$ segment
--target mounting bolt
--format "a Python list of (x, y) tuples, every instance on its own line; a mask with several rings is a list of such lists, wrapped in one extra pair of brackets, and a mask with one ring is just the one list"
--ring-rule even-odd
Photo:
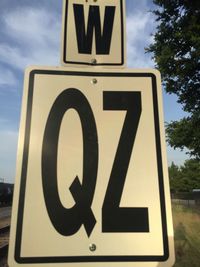
[(93, 79), (92, 80), (91, 82), (94, 84), (97, 84), (97, 79), (95, 78)]
[(94, 244), (90, 244), (89, 247), (90, 251), (94, 252), (96, 249), (96, 245)]
[(92, 65), (96, 65), (97, 64), (97, 60), (96, 59), (92, 59), (91, 62)]

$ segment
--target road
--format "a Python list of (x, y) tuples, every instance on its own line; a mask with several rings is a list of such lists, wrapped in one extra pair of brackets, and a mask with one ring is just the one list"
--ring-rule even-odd
[(3, 207), (5, 208), (0, 208), (0, 219), (7, 217), (10, 217), (11, 215), (11, 207)]

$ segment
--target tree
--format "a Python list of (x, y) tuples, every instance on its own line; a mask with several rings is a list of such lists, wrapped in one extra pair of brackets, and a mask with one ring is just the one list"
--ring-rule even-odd
[(199, 160), (195, 159), (185, 160), (185, 164), (179, 167), (172, 162), (171, 166), (169, 168), (170, 188), (172, 192), (190, 192), (194, 189), (200, 189), (200, 164)]
[(186, 160), (183, 166), (180, 167), (180, 171), (181, 179), (183, 180), (184, 186), (185, 191), (192, 191), (192, 189), (200, 189), (200, 163), (198, 160), (194, 159), (189, 159), (191, 160)]
[(168, 168), (170, 181), (170, 188), (171, 192), (181, 191), (180, 190), (180, 171), (178, 166), (173, 163), (175, 162), (172, 162), (171, 166)]
[(155, 0), (153, 1), (158, 7), (158, 9), (153, 11), (156, 16), (158, 24), (154, 38), (155, 42), (147, 48), (147, 52), (151, 52), (156, 63), (156, 67), (160, 70), (162, 77), (165, 90), (170, 94), (175, 93), (178, 97), (178, 102), (182, 104), (184, 111), (188, 112), (188, 116), (179, 121), (175, 121), (167, 124), (166, 130), (168, 143), (175, 148), (186, 148), (190, 150), (190, 154), (200, 160), (200, 0)]

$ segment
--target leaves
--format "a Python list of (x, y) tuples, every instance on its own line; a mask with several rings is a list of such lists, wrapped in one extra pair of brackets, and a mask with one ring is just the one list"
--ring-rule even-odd
[(145, 51), (152, 53), (157, 67), (161, 73), (165, 90), (169, 93), (175, 93), (178, 97), (178, 102), (182, 104), (184, 111), (188, 112), (190, 116), (179, 121), (172, 122), (167, 125), (167, 138), (170, 145), (175, 148), (179, 147), (182, 149), (185, 147), (191, 151), (190, 154), (200, 159), (200, 104), (200, 0), (195, 0), (191, 1), (185, 0), (175, 0), (171, 1), (159, 0), (154, 0), (154, 2), (158, 7), (158, 9), (153, 11), (156, 16), (158, 22), (157, 31), (154, 37), (155, 42), (148, 47)]
[(172, 162), (171, 167), (170, 165), (169, 169), (170, 187), (173, 192), (190, 192), (194, 189), (200, 189), (200, 163), (198, 160), (194, 159), (190, 159), (190, 160), (185, 161), (184, 165), (179, 167)]
[(184, 147), (188, 149), (190, 151), (188, 152), (191, 156), (195, 156), (195, 157), (200, 160), (200, 117), (195, 114), (189, 117), (185, 118), (184, 118), (179, 121), (174, 121), (168, 124), (166, 128), (167, 140), (170, 145), (176, 149), (177, 148), (183, 149)]

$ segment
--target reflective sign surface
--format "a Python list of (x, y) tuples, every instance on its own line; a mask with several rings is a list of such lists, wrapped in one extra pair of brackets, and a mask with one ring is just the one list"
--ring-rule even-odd
[(39, 69), (35, 68), (26, 71), (18, 152), (17, 174), (15, 188), (9, 256), (9, 263), (11, 267), (20, 265), (27, 266), (43, 266), (47, 265), (56, 266), (92, 266), (96, 265), (104, 267), (111, 266), (128, 267), (135, 266), (173, 266), (173, 234), (165, 149), (160, 81), (159, 74), (153, 70), (127, 70), (115, 72), (84, 72), (80, 70), (50, 69)]
[(126, 54), (125, 50), (125, 13), (124, 0), (104, 0), (96, 1), (90, 0), (86, 1), (80, 0), (63, 0), (63, 20), (62, 41), (61, 64), (65, 66), (70, 64), (103, 66), (122, 67), (125, 65)]

